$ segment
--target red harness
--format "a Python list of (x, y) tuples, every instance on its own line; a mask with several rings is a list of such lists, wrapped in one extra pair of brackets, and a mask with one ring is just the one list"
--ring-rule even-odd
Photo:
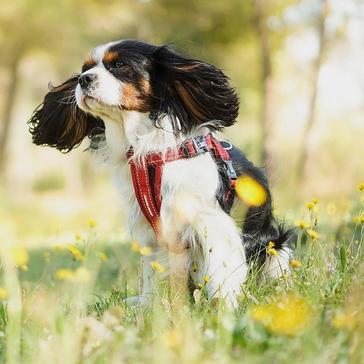
[(220, 142), (209, 133), (209, 134), (188, 139), (184, 142), (178, 150), (172, 149), (167, 150), (167, 153), (162, 157), (161, 153), (149, 153), (142, 161), (137, 163), (132, 159), (133, 153), (132, 147), (128, 150), (127, 155), (130, 166), (134, 192), (140, 207), (145, 217), (152, 227), (158, 237), (160, 212), (161, 204), (161, 196), (160, 194), (162, 173), (164, 164), (170, 162), (182, 159), (194, 157), (209, 152), (216, 161), (223, 161), (225, 172), (230, 180), (230, 187), (224, 193), (224, 200), (233, 202), (234, 196), (234, 189), (237, 176), (233, 167), (230, 155)]

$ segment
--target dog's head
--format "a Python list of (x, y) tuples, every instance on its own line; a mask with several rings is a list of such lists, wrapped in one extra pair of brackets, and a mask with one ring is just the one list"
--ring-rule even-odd
[(239, 101), (234, 89), (229, 85), (228, 78), (221, 70), (210, 64), (194, 59), (185, 57), (173, 51), (167, 46), (155, 46), (138, 41), (128, 40), (111, 43), (97, 47), (83, 65), (81, 73), (74, 76), (60, 85), (51, 89), (30, 120), (34, 144), (52, 146), (64, 151), (69, 151), (78, 145), (84, 137), (93, 133), (95, 129), (104, 127), (101, 119), (119, 114), (121, 119), (124, 110), (148, 113), (152, 123), (157, 127), (162, 117), (168, 114), (175, 134), (187, 133), (195, 127), (206, 125), (212, 130), (218, 130), (233, 124), (238, 114)]

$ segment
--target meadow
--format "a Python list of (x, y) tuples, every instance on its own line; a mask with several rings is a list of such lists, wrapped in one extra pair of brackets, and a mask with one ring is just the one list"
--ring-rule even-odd
[[(268, 281), (253, 269), (243, 288), (238, 310), (230, 310), (220, 301), (207, 302), (203, 289), (209, 277), (188, 297), (172, 287), (163, 265), (154, 265), (160, 280), (151, 306), (134, 308), (126, 305), (122, 299), (137, 293), (140, 282), (139, 256), (151, 253), (134, 242), (122, 240), (123, 233), (102, 226), (102, 222), (80, 214), (76, 222), (58, 221), (58, 238), (26, 248), (20, 245), (1, 245), (2, 261), (0, 287), (0, 362), (13, 363), (222, 363), (361, 363), (364, 359), (363, 263), (362, 256), (364, 237), (364, 185), (359, 183), (345, 209), (334, 202), (326, 203), (314, 198), (296, 209), (297, 220), (286, 222), (296, 226), (298, 234), (296, 254), (291, 263), (291, 273), (276, 281)], [(33, 218), (24, 204), (18, 206), (3, 194), (1, 214), (3, 220), (15, 213), (24, 230), (29, 235), (36, 221), (45, 227), (52, 217), (42, 214), (42, 209), (33, 205), (27, 207), (33, 210)], [(71, 230), (77, 226), (70, 236), (61, 236), (62, 228)]]
[[(244, 363), (364, 364), (364, 269), (363, 256), (364, 222), (363, 113), (364, 107), (364, 2), (359, 0), (194, 0), (186, 4), (186, 0), (12, 0), (0, 4), (0, 258), (0, 364), (172, 363), (205, 364)], [(224, 131), (224, 137), (240, 148), (258, 166), (265, 166), (273, 196), (275, 216), (297, 230), (296, 252), (290, 263), (291, 270), (275, 281), (268, 281), (254, 266), (243, 288), (238, 309), (230, 310), (220, 301), (207, 302), (205, 292), (208, 276), (189, 295), (175, 277), (169, 278), (167, 264), (152, 264), (160, 278), (151, 307), (126, 306), (124, 298), (138, 294), (141, 283), (141, 256), (151, 253), (129, 238), (125, 231), (125, 206), (119, 206), (117, 192), (111, 185), (110, 172), (94, 166), (87, 149), (88, 141), (67, 155), (51, 148), (41, 148), (33, 144), (27, 121), (52, 84), (58, 85), (77, 72), (96, 46), (120, 39), (137, 39), (158, 45), (168, 44), (179, 52), (215, 65), (227, 74), (240, 97), (240, 111), (235, 125)], [(247, 206), (242, 201), (237, 218), (242, 219)], [(273, 241), (267, 249), (267, 256), (276, 254)]]

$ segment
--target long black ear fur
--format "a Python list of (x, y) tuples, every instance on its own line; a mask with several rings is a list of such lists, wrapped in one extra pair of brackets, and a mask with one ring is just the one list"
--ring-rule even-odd
[(151, 75), (154, 95), (151, 116), (156, 121), (167, 113), (171, 118), (175, 132), (185, 133), (196, 127), (206, 123), (211, 130), (218, 130), (232, 125), (237, 117), (239, 108), (239, 99), (234, 89), (229, 84), (229, 79), (221, 70), (210, 64), (195, 59), (187, 58), (174, 52), (165, 45), (157, 48), (153, 53), (154, 64)]
[(95, 128), (104, 128), (103, 122), (99, 119), (87, 114), (78, 107), (74, 95), (78, 80), (78, 75), (75, 75), (60, 85), (52, 88), (46, 95), (42, 104), (36, 109), (28, 122), (30, 125), (29, 130), (32, 135), (33, 144), (44, 145), (54, 147), (63, 152), (68, 152), (79, 145), (85, 137), (90, 135)]

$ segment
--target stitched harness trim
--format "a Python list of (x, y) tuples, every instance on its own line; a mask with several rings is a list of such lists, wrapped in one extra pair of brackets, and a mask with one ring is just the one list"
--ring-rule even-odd
[(188, 139), (184, 141), (178, 150), (173, 149), (169, 149), (163, 157), (161, 153), (150, 153), (144, 157), (142, 163), (137, 163), (132, 159), (134, 152), (131, 146), (126, 154), (129, 161), (134, 191), (136, 197), (143, 214), (153, 229), (157, 236), (159, 235), (159, 225), (161, 202), (161, 197), (160, 193), (161, 185), (161, 180), (164, 164), (181, 159), (191, 158), (209, 152), (215, 160), (223, 162), (225, 172), (230, 180), (230, 187), (224, 191), (224, 201), (232, 204), (235, 196), (235, 185), (237, 177), (229, 153), (214, 136), (210, 132), (209, 134)]

